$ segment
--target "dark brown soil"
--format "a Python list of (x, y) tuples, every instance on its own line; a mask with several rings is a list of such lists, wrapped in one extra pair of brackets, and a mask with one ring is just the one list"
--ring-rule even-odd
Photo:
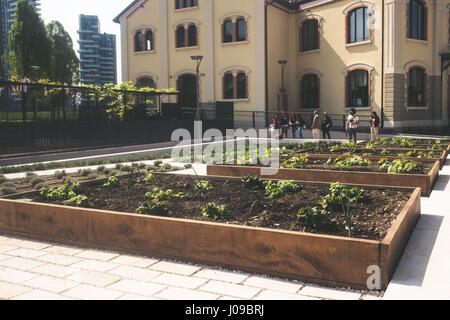
[[(196, 192), (193, 187), (196, 181), (196, 177), (173, 175), (159, 175), (157, 180), (150, 184), (137, 183), (127, 192), (127, 182), (126, 178), (120, 178), (120, 187), (113, 189), (105, 189), (101, 185), (93, 186), (82, 186), (81, 193), (87, 196), (93, 204), (93, 208), (114, 211), (134, 213), (139, 206), (145, 201), (145, 194), (157, 187), (163, 190), (171, 189), (176, 192), (184, 192), (184, 198), (171, 200), (167, 202), (169, 213), (167, 217), (219, 222), (223, 223), (249, 226), (343, 236), (348, 236), (344, 222), (344, 215), (340, 212), (334, 212), (330, 213), (331, 222), (318, 228), (306, 228), (297, 224), (297, 214), (299, 209), (309, 206), (318, 206), (318, 202), (321, 198), (329, 193), (329, 185), (300, 185), (300, 191), (288, 194), (280, 199), (271, 200), (266, 197), (263, 190), (258, 195), (264, 199), (264, 203), (257, 204), (250, 213), (251, 204), (257, 199), (252, 195), (247, 196), (246, 190), (239, 179), (235, 180), (231, 179), (221, 181), (210, 180), (214, 188), (203, 197), (196, 197)], [(354, 221), (353, 237), (366, 239), (379, 240), (383, 238), (409, 198), (412, 192), (396, 191), (390, 188), (367, 190), (370, 199), (367, 204), (353, 205)], [(228, 209), (222, 220), (214, 220), (201, 215), (202, 207), (211, 202), (220, 205), (227, 205)], [(35, 195), (34, 201), (42, 202), (41, 196)]]

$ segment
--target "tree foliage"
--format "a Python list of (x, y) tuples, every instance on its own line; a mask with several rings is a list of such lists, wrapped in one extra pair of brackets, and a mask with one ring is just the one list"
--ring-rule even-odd
[[(18, 0), (16, 6), (15, 19), (9, 37), (9, 49), (10, 51), (8, 59), (9, 64), (12, 70), (12, 78), (16, 80), (21, 80), (25, 78), (33, 80), (38, 79), (48, 74), (50, 63), (50, 43), (44, 23), (32, 3), (28, 0)], [(38, 65), (39, 69), (31, 68)]]
[(59, 21), (51, 21), (46, 27), (50, 43), (51, 52), (50, 61), (49, 79), (55, 82), (71, 85), (79, 82), (79, 66), (80, 62), (73, 48), (73, 42), (70, 36)]

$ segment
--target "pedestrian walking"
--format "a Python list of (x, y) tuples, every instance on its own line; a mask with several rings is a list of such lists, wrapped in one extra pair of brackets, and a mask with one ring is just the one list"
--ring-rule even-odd
[(376, 112), (372, 112), (371, 125), (371, 141), (377, 141), (381, 138), (379, 138), (380, 126), (380, 119), (377, 114)]
[(311, 125), (313, 139), (321, 139), (321, 134), (322, 124), (323, 122), (321, 117), (320, 116), (318, 111), (314, 111), (314, 116), (312, 126)]
[(357, 140), (357, 132), (359, 125), (360, 121), (358, 116), (356, 114), (356, 109), (352, 108), (347, 119), (346, 126), (346, 132), (348, 133), (348, 137), (349, 141), (354, 141), (356, 144)]
[(330, 133), (333, 123), (327, 112), (324, 112), (323, 123), (322, 127), (323, 135), (323, 139), (326, 139), (327, 136), (329, 140), (330, 138), (331, 140), (331, 133)]

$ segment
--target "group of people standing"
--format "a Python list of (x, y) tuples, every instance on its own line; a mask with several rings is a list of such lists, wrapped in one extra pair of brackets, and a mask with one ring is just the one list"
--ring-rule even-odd
[[(305, 122), (300, 114), (292, 114), (288, 115), (285, 110), (281, 114), (277, 113), (272, 120), (271, 128), (280, 130), (280, 138), (288, 138), (289, 132), (290, 130), (292, 139), (303, 139), (303, 130), (307, 128), (307, 123)], [(324, 112), (323, 116), (320, 116), (318, 111), (315, 111), (313, 121), (311, 128), (313, 133), (313, 139), (321, 139), (323, 134), (323, 139), (327, 139), (325, 138), (331, 139), (331, 133), (330, 133), (333, 123), (327, 112)]]
[[(288, 138), (289, 132), (290, 130), (292, 139), (303, 139), (303, 130), (307, 128), (307, 124), (303, 119), (300, 114), (292, 114), (288, 115), (286, 111), (275, 114), (272, 120), (271, 129), (274, 130), (280, 130), (279, 138)], [(318, 111), (314, 111), (312, 123), (311, 127), (313, 139), (331, 139), (331, 130), (333, 126), (333, 122), (326, 111), (321, 115)], [(350, 141), (357, 141), (357, 134), (360, 124), (360, 120), (356, 113), (356, 108), (351, 108), (345, 124), (345, 131), (347, 136)], [(371, 127), (371, 140), (375, 141), (379, 140), (380, 126), (381, 122), (379, 117), (376, 112), (372, 112), (370, 121)]]

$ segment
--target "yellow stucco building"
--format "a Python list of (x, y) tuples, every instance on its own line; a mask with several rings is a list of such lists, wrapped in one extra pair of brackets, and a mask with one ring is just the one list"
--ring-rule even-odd
[[(169, 102), (179, 102), (188, 107), (195, 107), (197, 90), (196, 81), (196, 63), (190, 56), (204, 56), (200, 68), (200, 102), (234, 101), (237, 120), (248, 117), (255, 111), (261, 114), (285, 109), (291, 112), (309, 113), (316, 109), (334, 114), (346, 114), (349, 108), (356, 108), (361, 115), (369, 115), (373, 110), (384, 117), (384, 128), (399, 128), (423, 126), (439, 126), (448, 123), (450, 99), (450, 74), (446, 64), (450, 61), (450, 0), (300, 0), (135, 0), (114, 19), (121, 27), (122, 65), (122, 81), (133, 81), (139, 86), (154, 86), (158, 88), (176, 88), (183, 93), (177, 98), (173, 97)], [(260, 126), (264, 124), (264, 116), (257, 118)]]

